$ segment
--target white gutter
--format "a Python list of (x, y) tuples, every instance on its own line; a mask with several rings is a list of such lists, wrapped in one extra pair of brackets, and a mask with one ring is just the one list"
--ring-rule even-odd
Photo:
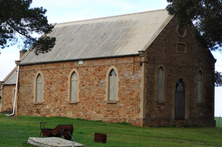
[(17, 71), (16, 81), (16, 85), (14, 97), (13, 110), (12, 114), (5, 114), (8, 116), (13, 116), (15, 113), (16, 102), (17, 96), (18, 85), (19, 71), (19, 65), (18, 64), (17, 69), (16, 73)]

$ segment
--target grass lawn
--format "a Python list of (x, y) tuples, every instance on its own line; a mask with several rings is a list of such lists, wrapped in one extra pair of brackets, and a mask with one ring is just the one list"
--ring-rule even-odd
[[(74, 130), (73, 134), (75, 141), (83, 144), (87, 147), (153, 147), (151, 146), (159, 147), (163, 147), (192, 146), (202, 147), (203, 146), (222, 146), (222, 127), (210, 128), (205, 127), (193, 128), (162, 127), (157, 128), (151, 127), (137, 127), (124, 123), (120, 124), (108, 123), (97, 121), (91, 121), (79, 119), (74, 119), (62, 117), (54, 117), (48, 118), (44, 117), (24, 116), (20, 116), (8, 117), (3, 114), (0, 114), (0, 147), (10, 147), (22, 146), (31, 147), (32, 145), (25, 144), (29, 137), (39, 137), (40, 133), (39, 122), (47, 122), (46, 127), (49, 128), (53, 128), (60, 124), (71, 124), (74, 126)], [(107, 133), (107, 144), (99, 143), (94, 143), (94, 133)]]

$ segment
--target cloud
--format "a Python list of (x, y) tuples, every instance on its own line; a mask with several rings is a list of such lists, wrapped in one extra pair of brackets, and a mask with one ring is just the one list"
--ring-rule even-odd
[(138, 1), (128, 0), (114, 0), (110, 1), (98, 0), (66, 0), (60, 1), (62, 0), (47, 1), (43, 0), (37, 0), (39, 1), (34, 1), (33, 0), (32, 7), (41, 7), (41, 6), (46, 9), (47, 9), (47, 13), (48, 19), (50, 23), (53, 23), (58, 22), (56, 23), (80, 20), (81, 20), (93, 18), (103, 17), (116, 15), (132, 13), (145, 11), (157, 9), (161, 9), (165, 8), (167, 4), (166, 0), (160, 0), (152, 2), (153, 3), (143, 0)]
[(222, 57), (221, 59), (222, 53), (218, 51), (214, 52), (216, 51), (212, 52), (213, 55), (216, 60), (217, 60), (215, 64), (215, 70), (220, 71), (218, 72), (222, 72)]
[(18, 54), (15, 54), (2, 52), (0, 56), (0, 81), (1, 81), (14, 69), (15, 65), (16, 67), (15, 60), (18, 60), (19, 59)]

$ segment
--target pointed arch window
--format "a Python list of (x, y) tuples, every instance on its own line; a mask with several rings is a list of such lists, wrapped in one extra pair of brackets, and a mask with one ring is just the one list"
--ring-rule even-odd
[(43, 79), (41, 74), (38, 74), (37, 78), (36, 79), (36, 102), (42, 102), (43, 98), (42, 99), (43, 95)]
[(178, 120), (184, 120), (185, 118), (185, 96), (186, 98), (185, 94), (186, 86), (185, 88), (185, 83), (183, 79), (179, 79), (176, 84), (175, 91), (175, 100), (174, 104), (175, 104), (174, 108), (175, 114), (175, 119)]
[(164, 72), (162, 67), (161, 66), (158, 70), (158, 76), (157, 91), (157, 102), (163, 102), (164, 100), (164, 94), (163, 79), (163, 72)]
[(114, 69), (113, 68), (110, 72), (109, 77), (109, 101), (116, 101), (116, 90), (117, 88), (116, 89), (117, 83), (116, 85), (117, 81), (117, 78), (116, 73)]
[(106, 94), (105, 101), (107, 101), (107, 103), (117, 103), (115, 102), (119, 101), (118, 94), (119, 88), (118, 84), (119, 86), (118, 82), (119, 84), (119, 79), (118, 72), (115, 66), (111, 66), (108, 71), (106, 75)]
[(197, 77), (197, 103), (200, 104), (202, 103), (202, 73), (203, 72), (199, 71)]
[(77, 98), (78, 84), (78, 78), (76, 72), (73, 72), (72, 76), (71, 77), (71, 90), (70, 88), (71, 92), (70, 101), (73, 102), (77, 102)]
[(75, 69), (74, 69), (70, 72), (68, 82), (68, 102), (71, 103), (78, 103), (79, 101), (79, 75), (77, 70)]

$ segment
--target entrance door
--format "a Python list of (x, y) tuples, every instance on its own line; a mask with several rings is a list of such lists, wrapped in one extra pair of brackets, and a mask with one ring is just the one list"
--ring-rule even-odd
[(178, 120), (184, 120), (185, 118), (185, 87), (184, 83), (182, 79), (178, 80), (178, 81), (175, 88), (175, 119)]

